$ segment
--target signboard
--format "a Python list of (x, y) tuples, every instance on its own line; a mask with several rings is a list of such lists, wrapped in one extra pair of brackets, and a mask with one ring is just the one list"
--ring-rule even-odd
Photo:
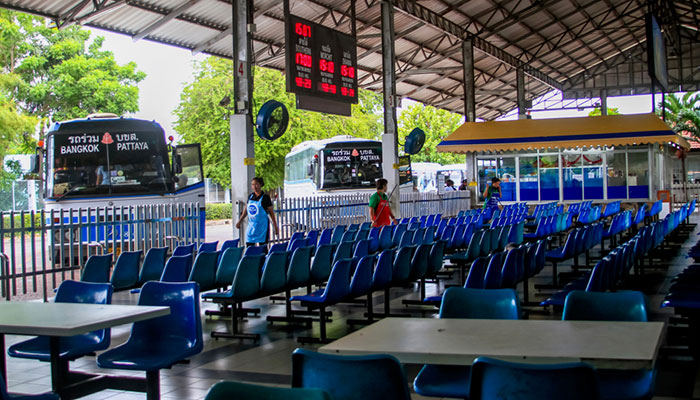
[(364, 149), (360, 148), (345, 148), (341, 149), (328, 149), (324, 150), (324, 164), (344, 163), (357, 162), (359, 161), (363, 163), (381, 163), (382, 160), (381, 155), (381, 149), (373, 148), (368, 148)]
[(399, 184), (402, 185), (408, 183), (412, 181), (412, 174), (411, 167), (410, 156), (399, 156), (398, 159)]
[(348, 103), (357, 103), (358, 99), (357, 86), (357, 58), (356, 41), (354, 37), (290, 14), (286, 18), (286, 84), (288, 92), (313, 96)]

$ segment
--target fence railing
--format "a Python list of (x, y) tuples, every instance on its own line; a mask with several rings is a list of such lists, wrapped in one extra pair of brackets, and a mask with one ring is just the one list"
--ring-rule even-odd
[[(281, 241), (288, 240), (294, 232), (328, 228), (338, 225), (348, 225), (354, 223), (361, 223), (370, 220), (368, 204), (371, 193), (361, 193), (359, 194), (290, 198), (284, 198), (275, 200), (274, 208), (280, 229), (280, 236), (273, 241)], [(445, 216), (455, 216), (461, 210), (470, 209), (469, 191), (455, 191), (440, 195), (436, 193), (401, 193), (400, 198), (401, 217), (412, 217), (439, 213)]]
[(163, 204), (117, 207), (106, 207), (41, 211), (1, 212), (2, 222), (0, 226), (0, 260), (2, 264), (0, 271), (0, 293), (4, 299), (9, 300), (13, 297), (35, 297), (39, 294), (46, 300), (49, 293), (65, 279), (79, 279), (81, 269), (89, 255), (101, 253), (114, 253), (115, 260), (121, 251), (147, 250), (153, 247), (173, 247), (181, 243), (201, 242), (199, 204)]

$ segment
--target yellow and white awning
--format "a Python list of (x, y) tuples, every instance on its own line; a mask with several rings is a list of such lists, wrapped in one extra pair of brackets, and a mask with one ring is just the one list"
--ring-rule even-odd
[(526, 119), (507, 121), (466, 122), (436, 146), (439, 152), (461, 153), (495, 151), (511, 151), (533, 149), (550, 148), (602, 147), (609, 146), (636, 145), (650, 143), (669, 143), (687, 150), (691, 147), (686, 140), (672, 131), (666, 124), (654, 114), (600, 116), (590, 117), (543, 119), (536, 120)]

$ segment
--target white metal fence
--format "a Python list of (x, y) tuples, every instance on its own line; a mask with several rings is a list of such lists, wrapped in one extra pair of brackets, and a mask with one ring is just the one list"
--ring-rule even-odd
[(100, 253), (114, 253), (116, 257), (122, 251), (147, 250), (153, 247), (175, 246), (182, 243), (201, 242), (199, 204), (187, 204), (161, 204), (137, 206), (41, 211), (2, 212), (0, 230), (0, 263), (0, 293), (7, 301), (14, 297), (35, 297), (39, 294), (44, 298), (65, 279), (79, 279), (81, 268), (89, 255)]
[[(278, 240), (283, 241), (289, 239), (294, 232), (328, 228), (338, 225), (347, 225), (369, 221), (369, 212), (368, 203), (371, 193), (360, 194), (308, 197), (278, 199), (274, 201), (275, 211), (280, 229), (280, 234)], [(436, 193), (401, 193), (400, 198), (401, 217), (406, 218), (440, 213), (444, 216), (455, 216), (461, 210), (470, 209), (469, 191), (455, 191), (440, 195)]]

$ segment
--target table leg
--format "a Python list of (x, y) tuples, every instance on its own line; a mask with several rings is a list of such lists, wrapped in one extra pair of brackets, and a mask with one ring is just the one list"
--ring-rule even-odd
[(52, 382), (52, 391), (60, 395), (60, 393), (67, 383), (65, 380), (65, 374), (62, 367), (63, 364), (59, 358), (60, 350), (60, 338), (53, 336), (49, 338), (50, 350), (50, 358)]
[(1, 333), (0, 334), (0, 371), (1, 377), (0, 377), (5, 385), (6, 388), (7, 386), (6, 363), (5, 346), (5, 335)]

